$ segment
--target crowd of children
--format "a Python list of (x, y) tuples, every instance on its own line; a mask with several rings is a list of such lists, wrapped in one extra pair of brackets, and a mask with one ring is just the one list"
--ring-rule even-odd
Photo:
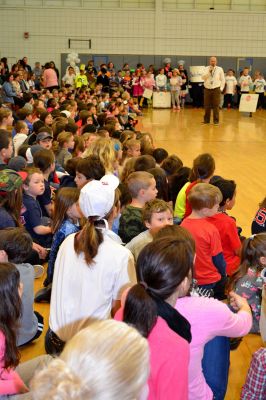
[[(95, 94), (92, 104), (96, 105), (101, 112), (109, 101), (108, 95), (110, 91), (128, 92), (133, 98), (131, 105), (135, 112), (148, 105), (154, 91), (169, 91), (171, 95), (171, 104), (174, 111), (184, 108), (185, 102), (192, 103), (195, 108), (203, 105), (203, 99), (202, 84), (195, 90), (195, 83), (189, 80), (188, 72), (184, 66), (186, 61), (180, 60), (174, 68), (169, 59), (164, 59), (164, 66), (156, 70), (154, 64), (147, 67), (140, 63), (133, 67), (125, 63), (121, 69), (116, 69), (113, 63), (101, 64), (97, 71), (92, 60), (89, 60), (87, 65), (83, 64), (79, 66), (68, 66), (60, 81), (59, 72), (53, 61), (47, 62), (43, 67), (38, 61), (32, 70), (26, 57), (20, 60), (9, 69), (5, 56), (0, 63), (0, 85), (4, 101), (21, 107), (30, 100), (27, 94), (32, 93), (36, 99), (43, 91), (45, 95), (40, 98), (46, 101), (48, 113), (56, 109), (57, 101), (63, 97), (73, 98), (69, 92), (76, 91), (81, 92), (81, 99), (86, 99), (86, 89)], [(263, 75), (259, 70), (255, 70), (251, 77), (251, 68), (245, 67), (239, 73), (239, 79), (232, 68), (225, 73), (225, 86), (221, 95), (220, 108), (233, 108), (238, 107), (241, 95), (249, 92), (259, 94), (257, 108), (265, 109), (265, 94), (266, 82)], [(47, 98), (47, 91), (53, 93), (53, 97)]]
[[(235, 220), (226, 213), (235, 205), (236, 185), (234, 181), (215, 175), (215, 161), (211, 154), (205, 153), (196, 157), (191, 168), (185, 166), (179, 157), (155, 146), (151, 134), (138, 131), (136, 125), (141, 106), (145, 105), (144, 90), (166, 90), (169, 82), (174, 109), (184, 106), (187, 78), (183, 64), (172, 70), (169, 62), (155, 78), (152, 66), (146, 72), (140, 63), (133, 75), (128, 65), (116, 73), (113, 64), (102, 65), (98, 76), (92, 62), (80, 66), (80, 73), (69, 67), (63, 79), (62, 89), (58, 88), (58, 72), (54, 64), (47, 63), (43, 79), (37, 64), (33, 75), (25, 59), (9, 72), (6, 66), (1, 71), (5, 95), (0, 112), (0, 395), (20, 395), (26, 398), (42, 399), (41, 381), (56, 385), (60, 367), (69, 388), (75, 383), (80, 391), (82, 372), (71, 368), (71, 378), (66, 374), (71, 352), (75, 353), (75, 335), (85, 334), (90, 318), (105, 320), (111, 316), (134, 327), (147, 339), (150, 352), (149, 364), (144, 342), (138, 337), (139, 348), (143, 349), (144, 370), (140, 378), (140, 385), (128, 395), (123, 385), (124, 399), (141, 396), (145, 399), (191, 399), (196, 400), (223, 399), (226, 391), (229, 365), (230, 338), (242, 336), (250, 332), (266, 336), (264, 311), (266, 254), (266, 206), (264, 198), (252, 224), (252, 237), (243, 238)], [(49, 328), (45, 337), (46, 353), (62, 356), (51, 363), (49, 357), (41, 360), (48, 364), (33, 380), (30, 387), (16, 368), (19, 362), (18, 347), (39, 338), (43, 330), (43, 317), (34, 311), (33, 279), (47, 262), (49, 267), (42, 288), (35, 296), (35, 302), (50, 302)], [(236, 83), (233, 72), (228, 72), (226, 103), (230, 106)], [(11, 76), (23, 72), (25, 92), (18, 78), (14, 87)], [(241, 92), (245, 92), (248, 73), (244, 72), (240, 80)], [(132, 386), (137, 373), (132, 366), (133, 375), (128, 378)], [(109, 343), (104, 336), (98, 348)], [(21, 369), (34, 370), (33, 366), (22, 365)], [(228, 305), (220, 301), (228, 299)], [(245, 385), (245, 397), (249, 389)], [(58, 395), (60, 399), (71, 398)], [(128, 341), (125, 348), (130, 349)]]

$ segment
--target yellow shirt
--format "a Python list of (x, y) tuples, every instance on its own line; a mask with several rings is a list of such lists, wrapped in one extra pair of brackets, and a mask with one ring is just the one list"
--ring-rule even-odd
[(76, 76), (75, 80), (75, 84), (76, 88), (80, 88), (85, 85), (86, 87), (88, 84), (87, 76), (84, 74), (85, 75), (80, 75), (80, 74)]
[(174, 214), (175, 217), (179, 217), (182, 220), (185, 214), (186, 204), (186, 190), (188, 186), (189, 186), (191, 182), (187, 182), (182, 188), (179, 192), (176, 200)]

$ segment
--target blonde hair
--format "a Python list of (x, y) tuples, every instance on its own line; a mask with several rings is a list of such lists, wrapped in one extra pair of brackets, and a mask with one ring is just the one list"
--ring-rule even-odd
[(215, 206), (213, 205), (219, 204), (222, 200), (222, 194), (219, 188), (213, 185), (206, 183), (197, 183), (191, 190), (188, 195), (188, 200), (193, 210), (200, 210), (204, 208), (208, 208), (210, 209)]
[(151, 173), (144, 171), (137, 171), (130, 174), (127, 179), (127, 183), (128, 189), (132, 197), (133, 198), (137, 198), (139, 193), (141, 189), (148, 189), (152, 182), (150, 181), (155, 178), (154, 177)]
[(139, 140), (135, 139), (129, 139), (124, 142), (123, 143), (123, 156), (122, 160), (126, 160), (125, 159), (127, 156), (128, 158), (133, 157), (129, 154), (129, 150), (130, 150), (132, 154), (132, 150), (138, 146), (141, 147), (141, 144)]
[(90, 147), (86, 149), (82, 156), (84, 158), (85, 158), (91, 155), (94, 155), (99, 157), (105, 168), (106, 173), (115, 171), (114, 170), (114, 164), (116, 160), (116, 156), (114, 147), (114, 143), (111, 139), (107, 138), (99, 138), (99, 139), (92, 143)]
[(12, 116), (12, 111), (10, 109), (4, 108), (0, 108), (0, 124), (2, 124), (4, 119), (7, 119), (11, 114)]
[(147, 380), (149, 373), (149, 351), (147, 341), (133, 328), (124, 323), (111, 320), (95, 321), (75, 335), (66, 345), (60, 357), (49, 364), (35, 375), (31, 383), (31, 392), (34, 400), (43, 400), (48, 398), (52, 400), (115, 400), (119, 399), (130, 400), (138, 398)]
[(57, 140), (53, 141), (53, 145), (52, 149), (55, 154), (57, 155), (63, 147), (63, 145), (69, 141), (75, 135), (71, 132), (68, 132), (64, 131), (58, 134), (60, 135), (57, 136)]
[(27, 176), (23, 183), (24, 185), (28, 186), (30, 183), (31, 179), (34, 174), (39, 174), (43, 175), (42, 171), (38, 168), (34, 166), (30, 166), (23, 169), (27, 174)]

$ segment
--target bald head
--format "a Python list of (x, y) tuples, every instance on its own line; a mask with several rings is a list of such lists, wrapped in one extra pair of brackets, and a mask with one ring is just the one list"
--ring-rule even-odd
[(215, 67), (217, 64), (217, 58), (213, 56), (211, 57), (210, 58), (209, 62), (212, 67)]

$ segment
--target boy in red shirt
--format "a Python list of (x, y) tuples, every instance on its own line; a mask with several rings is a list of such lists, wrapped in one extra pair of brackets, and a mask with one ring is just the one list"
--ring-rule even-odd
[(218, 213), (208, 218), (208, 221), (212, 223), (218, 230), (220, 234), (224, 257), (226, 262), (226, 272), (228, 276), (231, 276), (236, 270), (239, 266), (240, 260), (241, 242), (238, 233), (236, 224), (235, 219), (230, 216), (226, 213), (227, 210), (231, 210), (235, 205), (236, 189), (236, 183), (232, 180), (228, 180), (221, 178), (214, 180), (213, 185), (219, 188), (222, 194), (223, 198), (220, 204)]
[(224, 298), (224, 288), (226, 281), (226, 275), (225, 271), (226, 265), (223, 254), (220, 235), (216, 227), (208, 221), (208, 217), (215, 215), (218, 211), (219, 205), (222, 199), (222, 195), (219, 189), (212, 185), (204, 183), (197, 183), (191, 190), (189, 194), (188, 199), (192, 208), (192, 212), (189, 217), (185, 218), (181, 224), (185, 228), (191, 233), (195, 241), (196, 245), (195, 274), (199, 287), (205, 289), (212, 289), (214, 293), (214, 297), (220, 300)]

